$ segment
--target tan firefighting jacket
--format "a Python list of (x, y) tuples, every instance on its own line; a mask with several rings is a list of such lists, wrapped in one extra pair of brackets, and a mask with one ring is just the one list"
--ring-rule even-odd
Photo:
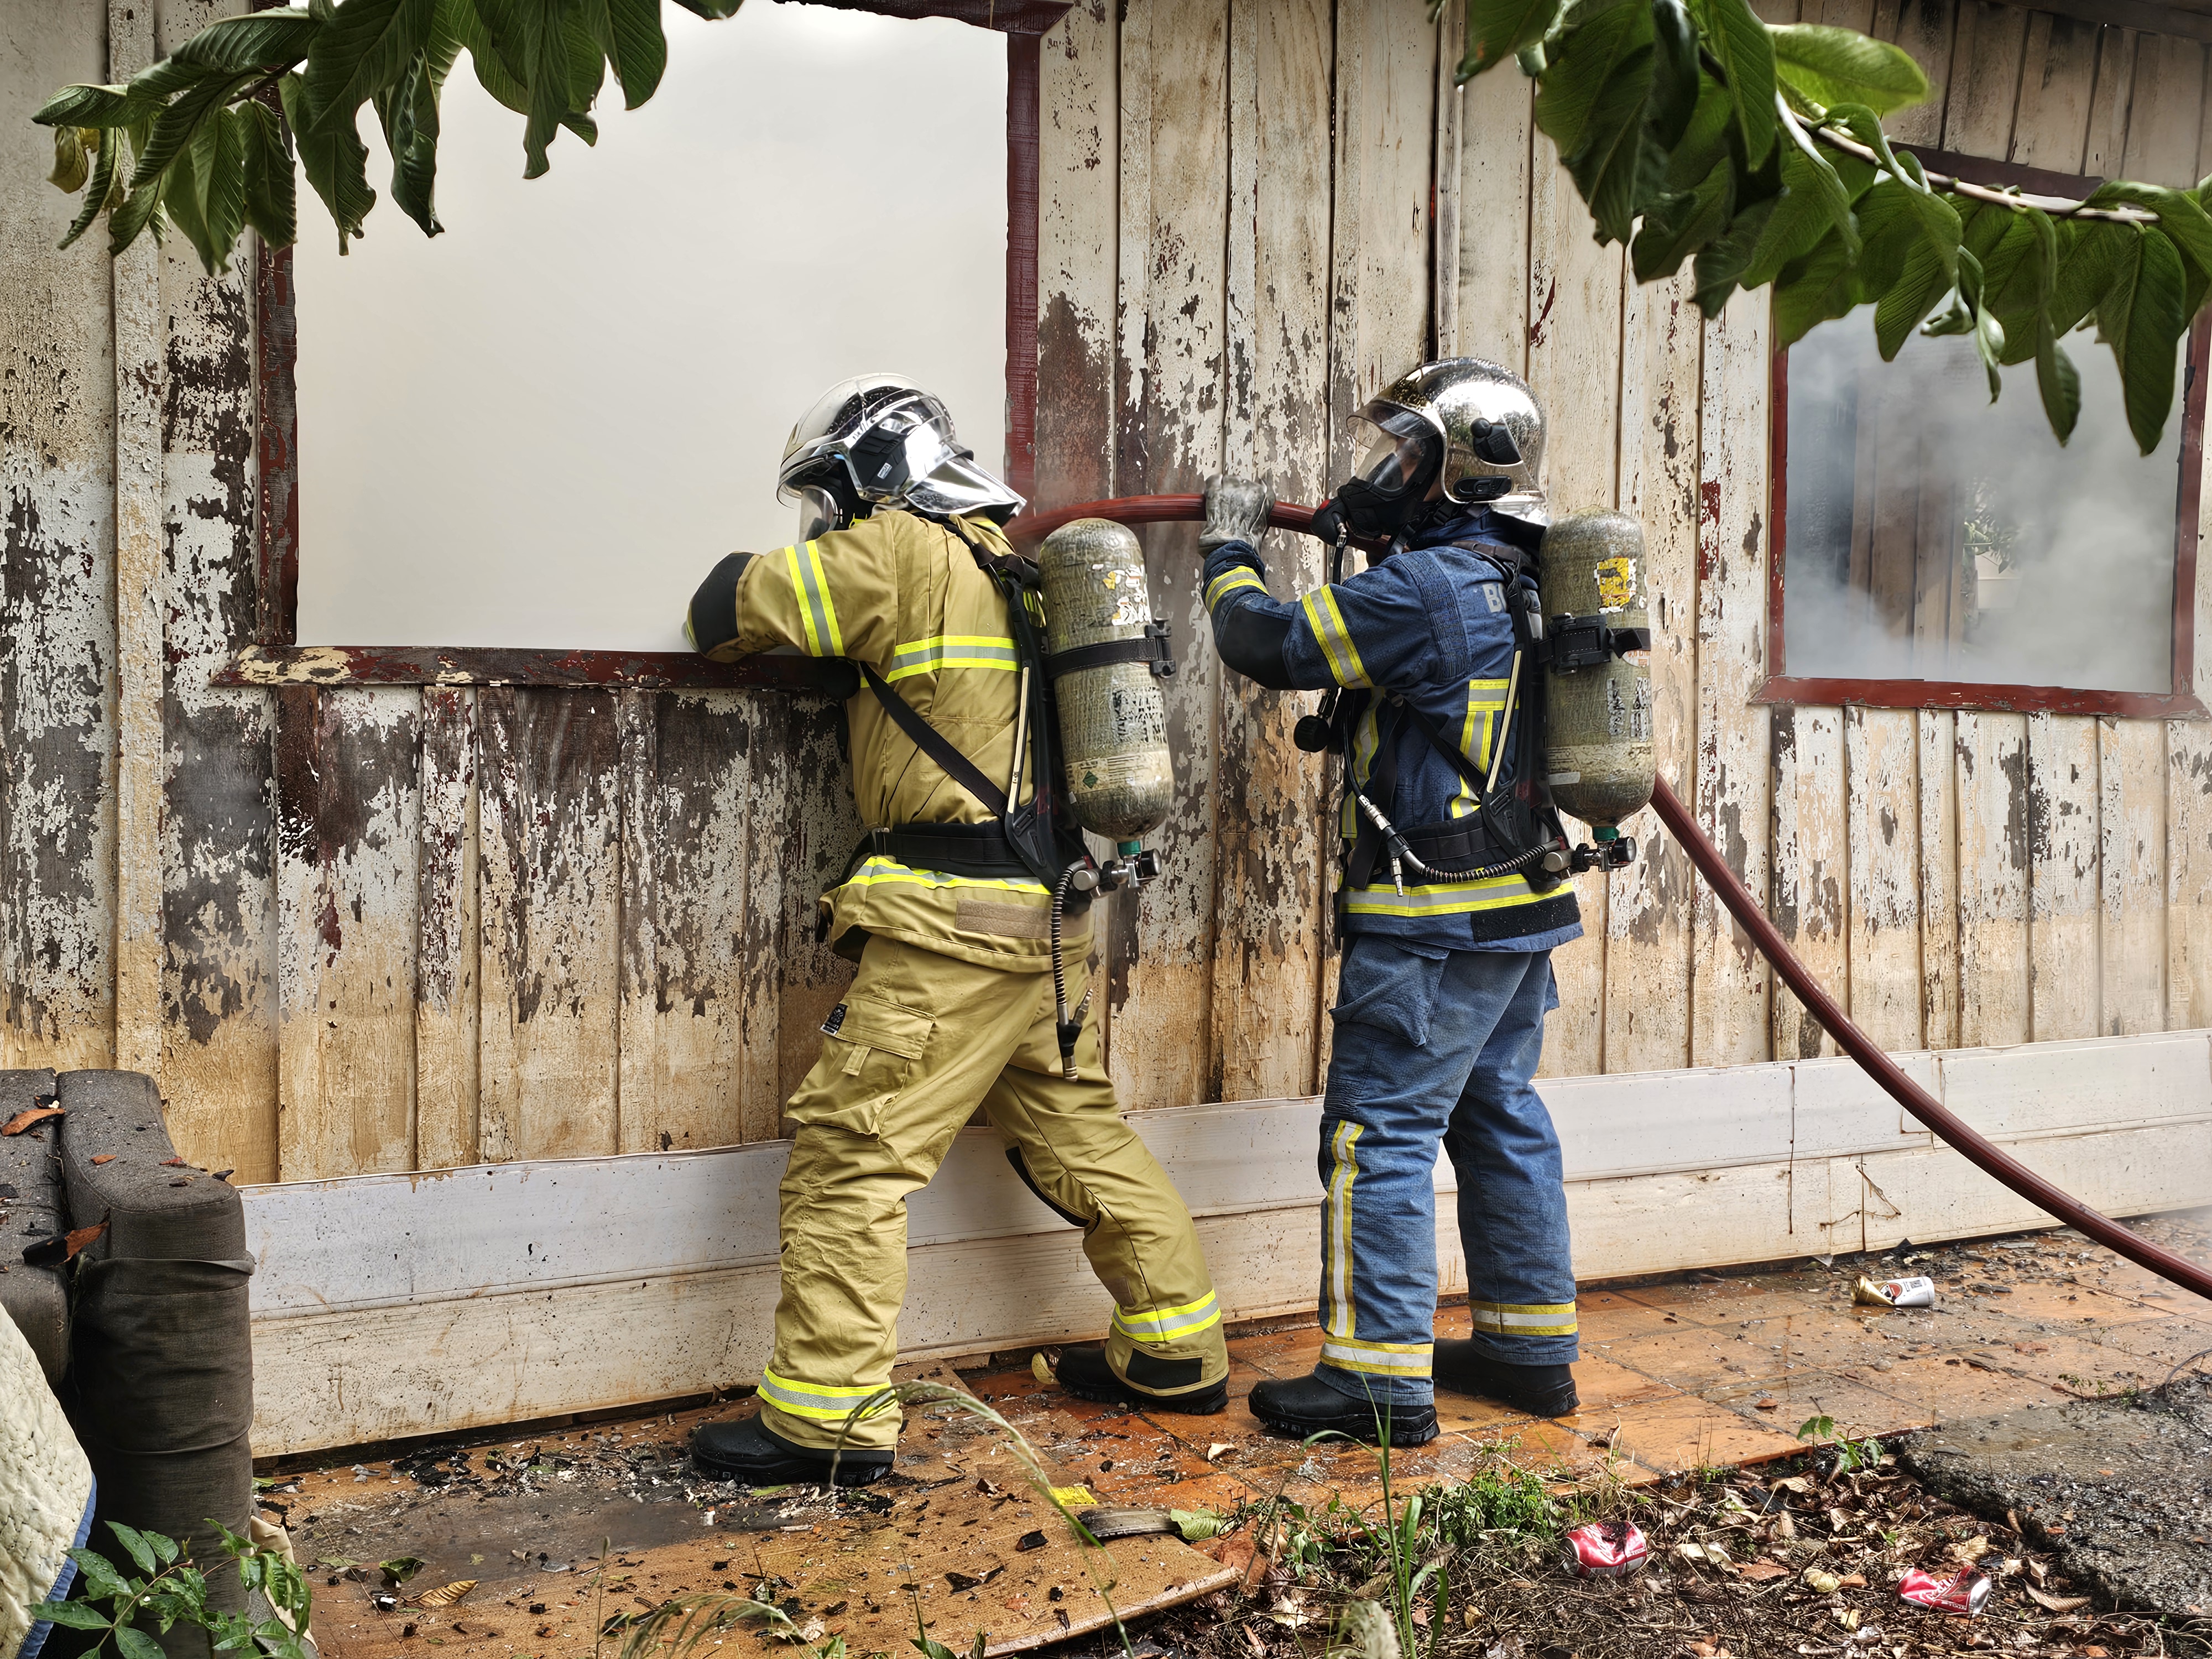
[[(687, 637), (708, 657), (722, 661), (781, 646), (870, 665), (946, 739), (1003, 788), (1013, 761), (1019, 670), (1002, 594), (954, 532), (902, 511), (882, 510), (849, 528), (763, 556), (732, 555), (702, 586), (687, 619)], [(879, 934), (987, 966), (1031, 971), (1049, 967), (1049, 893), (1030, 878), (981, 878), (930, 872), (871, 854), (823, 899), (831, 939), (842, 953), (855, 957), (866, 935)], [(856, 807), (872, 829), (916, 823), (994, 823), (991, 812), (899, 731), (865, 684), (847, 705)], [(999, 527), (980, 515), (960, 520), (970, 537), (994, 556), (1012, 551)], [(1065, 950), (1079, 960), (1089, 950), (1088, 915), (1069, 916), (1062, 929)], [(1024, 777), (1020, 799), (1032, 798), (1035, 779)]]

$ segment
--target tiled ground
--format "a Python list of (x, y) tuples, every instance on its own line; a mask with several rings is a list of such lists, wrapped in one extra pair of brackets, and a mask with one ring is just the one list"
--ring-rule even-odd
[[(1560, 1422), (1534, 1421), (1487, 1401), (1440, 1396), (1443, 1434), (1426, 1448), (1394, 1454), (1394, 1480), (1412, 1485), (1466, 1475), (1488, 1460), (1505, 1460), (1562, 1482), (1607, 1478), (1644, 1485), (1668, 1471), (1764, 1462), (1797, 1451), (1797, 1426), (1823, 1414), (1855, 1438), (2160, 1380), (2178, 1361), (2212, 1346), (2212, 1310), (2068, 1232), (1857, 1261), (1585, 1291), (1579, 1301), (1583, 1358), (1576, 1369), (1583, 1409)], [(1019, 1484), (986, 1434), (965, 1424), (912, 1423), (902, 1444), (896, 1511), (884, 1519), (834, 1518), (798, 1495), (748, 1503), (734, 1487), (691, 1480), (678, 1459), (694, 1423), (753, 1409), (748, 1402), (529, 1435), (434, 1487), (416, 1461), (352, 1464), (306, 1475), (281, 1498), (308, 1561), (423, 1556), (422, 1585), (470, 1576), (484, 1580), (457, 1618), (373, 1611), (374, 1580), (318, 1585), (325, 1650), (368, 1659), (432, 1643), (491, 1654), (581, 1652), (597, 1613), (613, 1608), (586, 1574), (604, 1527), (628, 1605), (746, 1583), (733, 1573), (775, 1576), (773, 1531), (803, 1534), (797, 1546), (852, 1552), (836, 1529), (896, 1525), (933, 1573), (961, 1568), (998, 1531), (960, 1513), (977, 1480)], [(1379, 1466), (1371, 1448), (1302, 1446), (1264, 1433), (1245, 1404), (1255, 1381), (1305, 1374), (1319, 1352), (1319, 1333), (1309, 1323), (1247, 1331), (1232, 1337), (1231, 1406), (1211, 1419), (1129, 1412), (1073, 1401), (1020, 1366), (961, 1371), (960, 1381), (1024, 1431), (1062, 1483), (1079, 1483), (1105, 1504), (1222, 1510), (1272, 1494), (1368, 1504), (1379, 1494)], [(1942, 1303), (1932, 1311), (1854, 1309), (1850, 1288), (1857, 1273), (1929, 1273)], [(2192, 1256), (2212, 1253), (2203, 1218), (2153, 1224)], [(515, 1480), (514, 1468), (574, 1457), (567, 1487)], [(1465, 1334), (1465, 1310), (1444, 1309), (1439, 1334)], [(985, 1616), (955, 1597), (945, 1617)]]

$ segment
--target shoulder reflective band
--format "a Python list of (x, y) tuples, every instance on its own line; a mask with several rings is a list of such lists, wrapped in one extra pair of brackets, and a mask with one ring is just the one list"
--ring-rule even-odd
[(1014, 641), (1008, 637), (944, 635), (899, 645), (895, 651), (892, 665), (885, 678), (893, 682), (917, 674), (951, 669), (982, 669), (1016, 672), (1019, 666)]
[(823, 572), (817, 543), (812, 540), (785, 550), (794, 589), (799, 605), (807, 651), (811, 655), (836, 657), (844, 655), (843, 643), (830, 588)]

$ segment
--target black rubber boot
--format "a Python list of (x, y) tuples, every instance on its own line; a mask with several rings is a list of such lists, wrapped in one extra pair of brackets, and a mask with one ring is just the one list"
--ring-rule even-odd
[[(831, 1479), (833, 1453), (789, 1443), (767, 1429), (756, 1416), (702, 1424), (693, 1432), (692, 1454), (696, 1466), (709, 1478), (734, 1480), (754, 1486), (801, 1483), (828, 1486)], [(869, 1484), (891, 1471), (894, 1454), (890, 1449), (848, 1448), (836, 1459), (835, 1480), (839, 1487)]]
[(1565, 1416), (1578, 1410), (1578, 1397), (1569, 1364), (1516, 1364), (1500, 1361), (1478, 1351), (1474, 1343), (1465, 1340), (1440, 1340), (1434, 1345), (1433, 1375), (1436, 1386), (1453, 1392), (1490, 1399), (1547, 1419)]
[(1211, 1415), (1224, 1410), (1228, 1399), (1226, 1377), (1211, 1387), (1174, 1395), (1154, 1394), (1135, 1387), (1115, 1375), (1107, 1360), (1103, 1345), (1063, 1349), (1054, 1376), (1064, 1391), (1085, 1400), (1182, 1414)]
[(1298, 1378), (1266, 1381), (1254, 1385), (1248, 1402), (1255, 1416), (1272, 1432), (1302, 1438), (1330, 1430), (1370, 1443), (1381, 1444), (1387, 1425), (1389, 1445), (1397, 1448), (1419, 1446), (1436, 1437), (1439, 1428), (1433, 1407), (1353, 1399), (1315, 1375)]

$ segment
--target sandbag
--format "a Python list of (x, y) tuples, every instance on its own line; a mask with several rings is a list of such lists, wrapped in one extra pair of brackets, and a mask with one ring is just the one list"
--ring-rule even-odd
[[(249, 1433), (252, 1411), (248, 1284), (252, 1272), (240, 1195), (213, 1175), (176, 1164), (154, 1083), (137, 1073), (82, 1071), (60, 1074), (63, 1168), (71, 1223), (80, 1229), (106, 1221), (108, 1230), (75, 1259), (71, 1364), (66, 1395), (70, 1419), (99, 1480), (99, 1516), (185, 1540), (209, 1579), (211, 1602), (228, 1611), (245, 1606), (243, 1589), (229, 1571), (210, 1519), (244, 1534), (253, 1509)], [(170, 1659), (206, 1659), (210, 1649), (205, 1632), (180, 1626), (159, 1638)]]
[[(0, 1138), (0, 1305), (27, 1343), (50, 1386), (60, 1388), (68, 1355), (68, 1297), (65, 1279), (58, 1267), (31, 1267), (20, 1259), (24, 1249), (66, 1229), (59, 1153), (60, 1120), (50, 1119), (17, 1135)], [(0, 1071), (0, 1123), (55, 1098), (57, 1079), (51, 1070)]]
[(91, 1468), (42, 1372), (41, 1362), (11, 1320), (0, 1319), (0, 1659), (36, 1659), (51, 1627), (32, 1620), (30, 1607), (64, 1594), (76, 1569), (64, 1552), (85, 1540), (92, 1519), (94, 1483)]

